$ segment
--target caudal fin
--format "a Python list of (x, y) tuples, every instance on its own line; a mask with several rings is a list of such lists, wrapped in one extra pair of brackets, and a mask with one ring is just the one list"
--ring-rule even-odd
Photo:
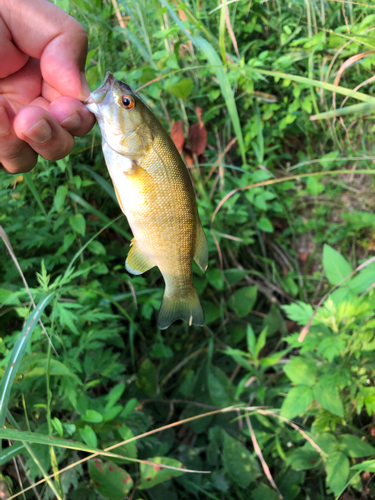
[(157, 326), (162, 330), (167, 328), (175, 321), (179, 319), (187, 321), (190, 325), (203, 326), (205, 319), (203, 311), (195, 286), (192, 291), (188, 296), (182, 297), (169, 297), (164, 294), (157, 321)]

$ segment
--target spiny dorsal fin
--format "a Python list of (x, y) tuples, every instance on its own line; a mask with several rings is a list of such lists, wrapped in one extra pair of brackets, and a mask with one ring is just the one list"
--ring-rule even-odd
[(126, 260), (125, 265), (127, 271), (133, 274), (138, 275), (142, 274), (156, 265), (152, 263), (145, 254), (140, 251), (137, 241), (133, 238), (131, 244), (131, 248), (128, 255)]
[(198, 223), (194, 258), (195, 261), (202, 271), (205, 272), (207, 268), (208, 264), (208, 248), (207, 241), (202, 225)]

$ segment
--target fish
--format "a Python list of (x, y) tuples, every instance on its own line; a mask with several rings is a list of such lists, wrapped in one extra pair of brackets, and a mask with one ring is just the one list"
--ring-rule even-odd
[(101, 131), (103, 153), (120, 208), (126, 216), (133, 235), (125, 265), (127, 272), (139, 276), (157, 265), (166, 285), (157, 320), (157, 326), (163, 330), (180, 318), (191, 325), (204, 326), (205, 317), (192, 276), (193, 259), (204, 273), (208, 267), (208, 245), (199, 215), (193, 187), (187, 167), (168, 133), (138, 94), (130, 86), (114, 77), (111, 72), (107, 72), (104, 81), (83, 103), (95, 115)]

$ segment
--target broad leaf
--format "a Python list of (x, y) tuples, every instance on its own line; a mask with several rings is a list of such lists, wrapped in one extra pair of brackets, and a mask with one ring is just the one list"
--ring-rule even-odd
[(251, 482), (257, 478), (259, 474), (259, 468), (255, 459), (246, 447), (241, 444), (238, 440), (233, 438), (226, 433), (224, 435), (223, 460), (224, 465), (232, 479), (242, 488), (247, 488)]
[(345, 452), (349, 456), (355, 458), (359, 458), (368, 456), (375, 455), (375, 448), (368, 443), (353, 435), (347, 434), (343, 434), (340, 438), (339, 443), (340, 441), (340, 446), (341, 450)]
[(155, 457), (147, 459), (149, 462), (153, 462), (153, 464), (143, 463), (140, 464), (140, 468), (141, 480), (138, 486), (138, 489), (146, 489), (151, 488), (165, 481), (184, 474), (184, 471), (167, 468), (164, 468), (163, 465), (174, 467), (181, 469), (185, 468), (182, 463), (174, 459), (166, 457)]
[(157, 389), (156, 374), (156, 370), (155, 366), (150, 359), (146, 359), (142, 364), (138, 370), (137, 383), (137, 387), (143, 391), (148, 395), (152, 397), (156, 395)]
[(311, 387), (315, 383), (316, 379), (316, 365), (314, 361), (300, 357), (292, 357), (288, 363), (284, 367), (284, 371), (288, 377), (293, 383), (306, 385)]
[(113, 462), (109, 461), (104, 462), (97, 457), (89, 462), (89, 473), (96, 490), (105, 498), (113, 500), (122, 500), (129, 492), (133, 485), (133, 481), (128, 473)]
[(313, 402), (313, 393), (310, 387), (303, 385), (298, 385), (292, 388), (287, 395), (282, 405), (281, 410), (281, 416), (285, 418), (291, 419), (299, 415), (304, 412), (309, 405)]
[(228, 306), (240, 317), (246, 316), (252, 309), (255, 303), (257, 295), (257, 286), (249, 286), (238, 289), (231, 297), (228, 302)]
[(331, 453), (327, 460), (326, 466), (327, 472), (327, 484), (332, 490), (335, 495), (341, 493), (346, 483), (349, 473), (349, 461), (345, 453), (339, 451)]
[[(352, 268), (349, 262), (338, 252), (331, 247), (325, 243), (323, 250), (323, 265), (327, 278), (332, 285), (336, 285), (349, 275), (352, 273)], [(349, 284), (349, 279), (345, 282)]]
[(211, 399), (214, 405), (220, 408), (228, 407), (234, 404), (235, 402), (234, 398), (235, 392), (234, 386), (227, 376), (222, 370), (214, 366), (209, 369), (208, 376), (208, 388)]
[(314, 396), (317, 402), (321, 404), (323, 408), (324, 408), (333, 414), (338, 416), (342, 418), (344, 417), (344, 409), (343, 404), (340, 397), (339, 392), (335, 387), (328, 386), (326, 382), (322, 381), (317, 383), (313, 388)]

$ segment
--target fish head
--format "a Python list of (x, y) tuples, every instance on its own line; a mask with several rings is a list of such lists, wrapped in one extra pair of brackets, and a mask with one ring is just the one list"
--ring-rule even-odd
[(88, 98), (84, 103), (89, 110), (94, 113), (100, 127), (103, 139), (116, 153), (127, 157), (133, 159), (139, 158), (145, 154), (151, 145), (154, 137), (152, 130), (152, 113), (137, 94), (130, 86), (114, 77), (109, 71), (99, 88), (92, 92)]

